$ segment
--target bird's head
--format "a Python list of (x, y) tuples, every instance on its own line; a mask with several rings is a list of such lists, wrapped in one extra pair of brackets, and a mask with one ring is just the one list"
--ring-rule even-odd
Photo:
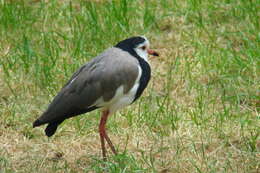
[(134, 36), (136, 37), (131, 37), (122, 41), (121, 41), (114, 47), (117, 47), (126, 51), (130, 53), (131, 55), (136, 56), (137, 56), (144, 59), (144, 60), (148, 61), (148, 55), (159, 56), (159, 54), (155, 51), (149, 48), (150, 46), (149, 40), (146, 37), (142, 36)]

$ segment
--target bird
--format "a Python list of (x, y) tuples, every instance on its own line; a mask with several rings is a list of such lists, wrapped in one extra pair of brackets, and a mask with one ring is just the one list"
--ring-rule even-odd
[(109, 116), (126, 106), (130, 105), (139, 98), (150, 81), (151, 75), (151, 68), (148, 59), (148, 55), (159, 56), (157, 52), (151, 49), (149, 40), (144, 36), (134, 36), (119, 42), (114, 46), (105, 50), (100, 54), (79, 68), (57, 94), (47, 108), (41, 115), (40, 117), (33, 122), (33, 128), (42, 125), (47, 124), (45, 131), (46, 136), (50, 137), (55, 134), (58, 126), (65, 120), (72, 117), (99, 109), (101, 109), (101, 118), (99, 124), (99, 133), (101, 144), (102, 154), (104, 161), (107, 158), (105, 144), (105, 140), (115, 155), (118, 154), (106, 131), (106, 123)]

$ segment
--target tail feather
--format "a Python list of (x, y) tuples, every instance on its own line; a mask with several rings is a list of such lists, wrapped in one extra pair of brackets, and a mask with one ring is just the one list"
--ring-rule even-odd
[(50, 137), (51, 136), (56, 132), (58, 125), (62, 123), (65, 119), (69, 118), (85, 113), (92, 111), (100, 107), (93, 106), (86, 109), (85, 108), (71, 107), (68, 109), (66, 109), (66, 112), (58, 111), (60, 113), (58, 114), (59, 115), (52, 113), (56, 111), (57, 114), (57, 112), (56, 110), (52, 111), (48, 111), (48, 110), (41, 115), (33, 124), (33, 128), (44, 124), (48, 124), (45, 130), (45, 132), (46, 136)]
[(45, 123), (41, 122), (38, 118), (35, 122), (34, 120), (33, 127), (34, 128), (43, 124)]
[(39, 126), (43, 125), (44, 124), (48, 123), (47, 128), (46, 126), (45, 132), (46, 136), (50, 137), (50, 136), (54, 135), (55, 131), (56, 132), (58, 125), (64, 121), (64, 120), (65, 119), (51, 122), (44, 122), (38, 119), (35, 121), (34, 120), (33, 127), (33, 128)]
[(54, 136), (55, 131), (56, 133), (57, 128), (60, 123), (61, 122), (51, 122), (53, 123), (49, 123), (45, 130), (45, 132), (46, 136), (51, 137), (53, 134)]

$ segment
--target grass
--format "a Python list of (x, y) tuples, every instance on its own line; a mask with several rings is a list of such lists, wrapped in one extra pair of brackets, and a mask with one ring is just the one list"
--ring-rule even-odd
[[(260, 171), (260, 34), (260, 23), (259, 0), (242, 0), (200, 1), (192, 0), (136, 1), (119, 0), (103, 1), (60, 1), (56, 0), (44, 1), (21, 1), (17, 2), (1, 0), (0, 5), (0, 134), (1, 139), (0, 156), (0, 172), (132, 172), (181, 172), (235, 172), (256, 173)], [(108, 127), (110, 136), (120, 153), (117, 157), (111, 154), (107, 162), (102, 161), (99, 137), (97, 131), (99, 120), (99, 112), (97, 111), (68, 120), (61, 125), (54, 137), (49, 139), (44, 136), (43, 128), (32, 129), (32, 123), (46, 108), (51, 100), (76, 69), (108, 47), (115, 45), (118, 41), (133, 35), (146, 35), (150, 40), (152, 47), (159, 51), (161, 56), (150, 60), (153, 71), (152, 80), (142, 98), (136, 103), (110, 117)]]

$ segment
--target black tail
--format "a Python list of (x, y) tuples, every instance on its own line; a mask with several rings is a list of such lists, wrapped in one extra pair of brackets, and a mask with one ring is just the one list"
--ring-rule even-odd
[[(49, 137), (53, 135), (54, 135), (55, 131), (56, 132), (58, 125), (62, 123), (65, 119), (69, 118), (85, 113), (89, 112), (98, 108), (98, 107), (95, 106), (85, 109), (78, 108), (74, 107), (70, 108), (65, 112), (64, 112), (58, 116), (57, 115), (54, 117), (59, 117), (56, 119), (51, 119), (53, 114), (48, 111), (47, 111), (40, 116), (33, 124), (33, 128), (44, 124), (48, 124), (45, 130), (45, 134)], [(40, 120), (40, 119), (44, 119), (45, 120)]]
[(42, 123), (38, 118), (35, 122), (34, 120), (33, 127), (34, 128), (43, 124), (45, 123)]
[[(63, 120), (59, 121), (49, 122), (49, 123), (46, 128), (45, 131), (46, 136), (50, 137), (50, 136), (54, 135), (55, 131), (56, 132), (58, 125), (64, 121), (65, 120)], [(33, 128), (41, 125), (46, 124), (46, 122), (41, 122), (38, 118), (33, 124)]]
[(61, 121), (57, 122), (53, 122), (49, 123), (45, 130), (45, 132), (46, 136), (51, 137), (53, 134), (54, 136), (55, 131), (56, 132), (58, 125), (63, 121), (59, 122)]

